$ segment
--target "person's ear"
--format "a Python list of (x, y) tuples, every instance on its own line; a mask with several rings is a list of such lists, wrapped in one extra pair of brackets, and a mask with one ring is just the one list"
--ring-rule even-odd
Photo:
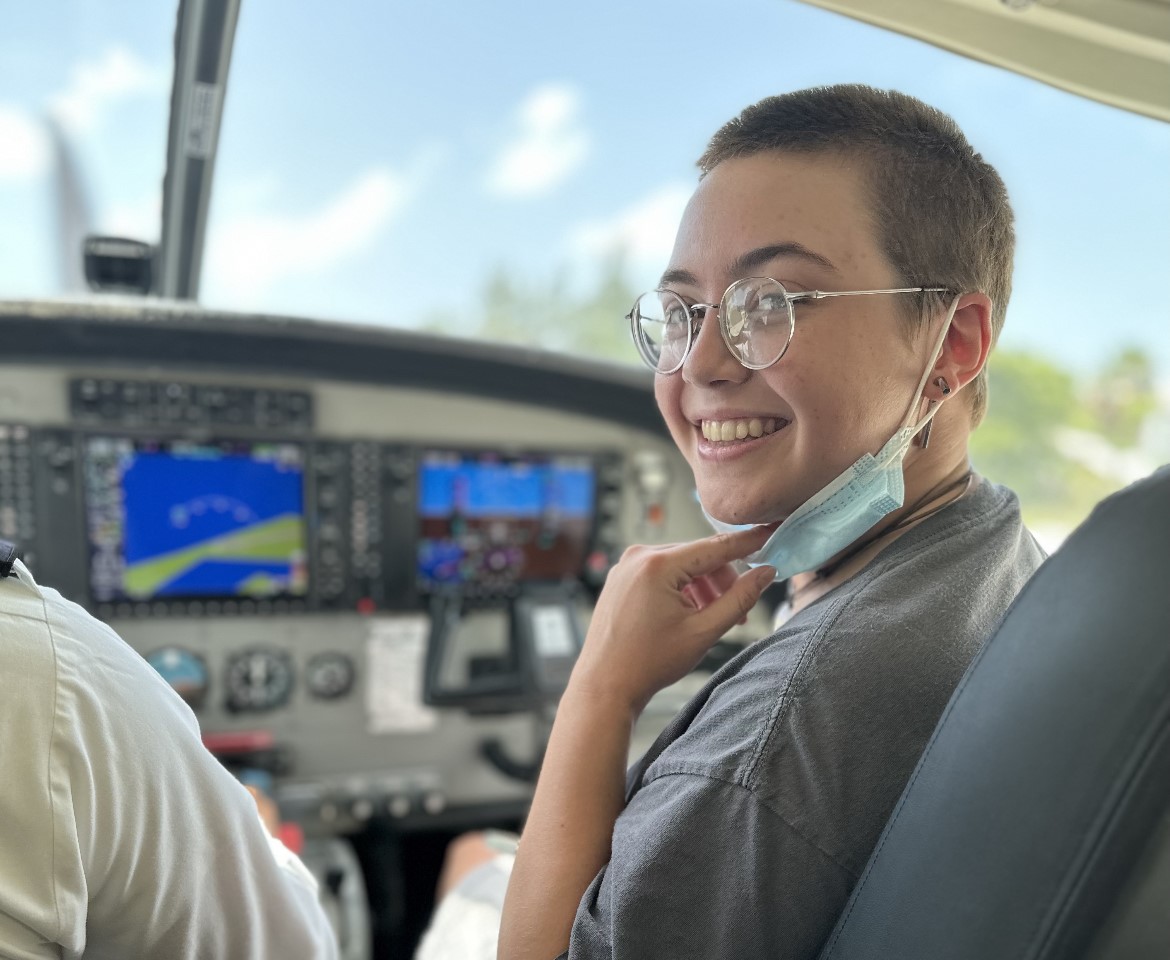
[[(938, 401), (953, 394), (974, 379), (984, 367), (992, 346), (992, 301), (985, 293), (975, 292), (960, 296), (939, 357), (927, 380), (925, 394), (929, 399)], [(945, 388), (939, 383), (940, 377)]]

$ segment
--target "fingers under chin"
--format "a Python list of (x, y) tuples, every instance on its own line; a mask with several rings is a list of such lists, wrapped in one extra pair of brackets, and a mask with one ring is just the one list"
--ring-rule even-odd
[(703, 629), (719, 636), (737, 622), (745, 622), (752, 609), (758, 601), (763, 590), (775, 574), (774, 567), (766, 566), (754, 570), (737, 578), (737, 582), (720, 596), (718, 600), (707, 605), (700, 613)]
[(671, 551), (681, 563), (681, 569), (688, 576), (694, 578), (712, 574), (724, 567), (743, 559), (760, 549), (774, 530), (773, 525), (762, 525), (743, 531), (719, 535), (682, 546), (678, 551)]

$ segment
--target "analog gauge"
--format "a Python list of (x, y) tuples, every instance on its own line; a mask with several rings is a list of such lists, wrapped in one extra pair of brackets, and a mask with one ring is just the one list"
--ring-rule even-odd
[(334, 699), (342, 697), (349, 692), (353, 684), (355, 673), (353, 660), (347, 655), (336, 651), (314, 656), (308, 663), (306, 668), (305, 681), (309, 692), (315, 697), (321, 699)]
[(170, 646), (157, 649), (146, 656), (147, 663), (156, 670), (171, 687), (193, 708), (198, 708), (202, 703), (209, 687), (209, 674), (203, 657), (181, 647)]
[(257, 648), (235, 654), (229, 659), (226, 671), (227, 709), (232, 712), (263, 711), (274, 709), (286, 703), (291, 693), (293, 685), (293, 669), (291, 659), (284, 651)]

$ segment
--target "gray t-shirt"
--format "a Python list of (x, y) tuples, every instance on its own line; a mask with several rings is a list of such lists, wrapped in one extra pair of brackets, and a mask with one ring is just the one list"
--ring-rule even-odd
[(964, 498), (900, 537), (858, 574), (795, 615), (772, 636), (750, 646), (719, 670), (629, 772), (626, 807), (615, 824), (610, 860), (587, 890), (575, 917), (568, 958), (815, 958), (844, 905), (949, 698), (981, 644), (992, 634), (1010, 603), (1044, 556), (1022, 523), (1014, 493), (983, 481)]

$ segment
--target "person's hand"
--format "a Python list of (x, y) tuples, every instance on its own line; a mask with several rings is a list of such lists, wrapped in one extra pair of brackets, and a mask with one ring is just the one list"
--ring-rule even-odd
[(278, 808), (274, 800), (266, 793), (255, 785), (246, 784), (245, 789), (252, 795), (263, 823), (273, 837), (281, 838), (281, 822)]
[(587, 694), (615, 698), (638, 714), (655, 692), (682, 678), (695, 667), (709, 649), (732, 625), (746, 617), (774, 577), (775, 569), (768, 565), (740, 575), (731, 564), (759, 550), (776, 526), (767, 524), (747, 531), (718, 535), (691, 543), (657, 547), (631, 546), (609, 573), (595, 609), (571, 685)]

